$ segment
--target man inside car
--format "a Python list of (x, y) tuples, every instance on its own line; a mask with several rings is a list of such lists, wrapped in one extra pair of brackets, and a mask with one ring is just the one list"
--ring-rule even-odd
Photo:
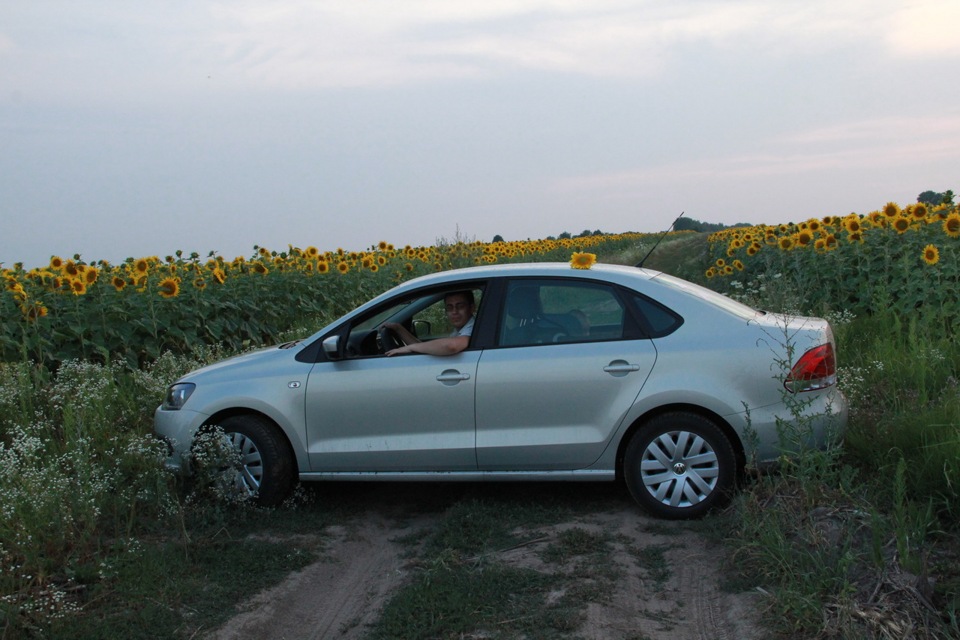
[(434, 355), (453, 355), (467, 349), (474, 324), (475, 302), (472, 290), (451, 292), (445, 295), (444, 302), (446, 317), (454, 328), (453, 332), (447, 337), (426, 341), (422, 341), (405, 327), (399, 323), (391, 322), (385, 323), (384, 327), (392, 331), (403, 342), (403, 346), (386, 352), (387, 356), (415, 353)]

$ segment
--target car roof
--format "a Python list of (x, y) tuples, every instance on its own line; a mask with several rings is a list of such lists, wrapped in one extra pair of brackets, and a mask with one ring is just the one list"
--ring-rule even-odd
[(477, 266), (444, 271), (415, 278), (396, 287), (393, 291), (458, 281), (495, 277), (550, 276), (578, 277), (614, 281), (625, 279), (641, 279), (648, 280), (659, 275), (661, 272), (629, 266), (596, 263), (589, 269), (575, 269), (565, 262), (543, 262), (539, 263), (515, 263)]

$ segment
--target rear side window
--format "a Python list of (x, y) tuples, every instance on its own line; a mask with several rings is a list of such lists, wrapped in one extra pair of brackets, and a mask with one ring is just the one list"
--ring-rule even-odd
[(545, 280), (513, 280), (507, 287), (504, 307), (500, 321), (499, 344), (506, 346), (517, 346), (621, 339), (625, 337), (628, 315), (620, 298), (612, 287), (600, 283), (543, 279)]
[(633, 294), (631, 301), (634, 307), (641, 317), (642, 322), (645, 326), (645, 333), (652, 338), (662, 337), (671, 333), (684, 323), (682, 317), (658, 303), (639, 294)]

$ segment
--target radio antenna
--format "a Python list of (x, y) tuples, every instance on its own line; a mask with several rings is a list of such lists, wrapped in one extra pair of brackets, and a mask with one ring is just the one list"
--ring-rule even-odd
[(650, 250), (643, 258), (640, 262), (635, 265), (638, 268), (642, 268), (645, 261), (652, 253), (657, 247), (662, 240), (665, 235), (670, 232), (678, 221), (683, 217), (685, 212), (682, 211), (680, 215), (676, 218), (667, 230), (662, 233), (654, 245)]

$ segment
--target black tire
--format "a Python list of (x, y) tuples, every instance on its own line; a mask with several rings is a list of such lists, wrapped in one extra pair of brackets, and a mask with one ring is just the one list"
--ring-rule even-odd
[(645, 510), (658, 517), (669, 519), (684, 519), (701, 517), (709, 511), (728, 502), (735, 488), (737, 473), (736, 457), (729, 439), (714, 422), (698, 414), (687, 412), (671, 412), (654, 417), (637, 431), (628, 443), (623, 462), (623, 477), (633, 497)]
[(291, 493), (296, 479), (294, 459), (289, 444), (278, 428), (270, 421), (255, 415), (243, 415), (226, 418), (219, 425), (240, 454), (239, 467), (230, 471), (235, 473), (234, 486), (240, 494), (245, 494), (263, 506), (274, 506), (281, 503)]

